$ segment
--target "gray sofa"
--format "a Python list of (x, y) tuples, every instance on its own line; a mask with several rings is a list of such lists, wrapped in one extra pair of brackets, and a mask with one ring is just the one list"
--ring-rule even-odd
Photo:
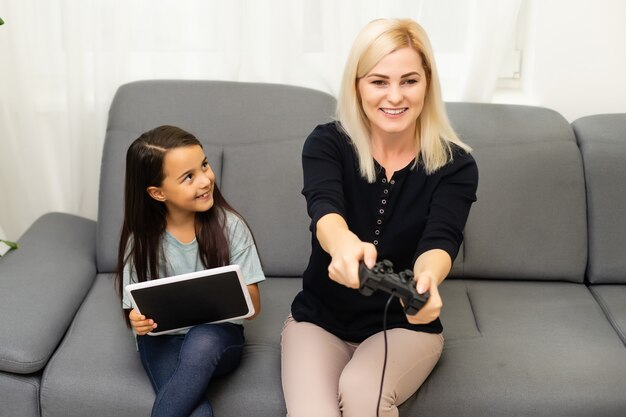
[[(315, 125), (330, 120), (336, 101), (328, 94), (297, 87), (263, 84), (198, 81), (142, 81), (121, 86), (112, 103), (103, 154), (97, 222), (67, 214), (49, 213), (38, 219), (20, 239), (21, 248), (0, 259), (0, 417), (149, 416), (154, 394), (138, 357), (132, 337), (123, 322), (112, 279), (122, 212), (122, 189), (125, 149), (141, 132), (162, 124), (173, 124), (195, 133), (203, 143), (224, 195), (247, 219), (256, 237), (268, 280), (261, 285), (262, 315), (245, 325), (247, 342), (239, 370), (212, 383), (209, 394), (218, 417), (274, 417), (286, 415), (280, 383), (280, 331), (292, 300), (299, 290), (310, 247), (309, 221), (301, 191), (300, 150), (305, 138)], [(478, 196), (465, 229), (465, 241), (450, 276), (441, 287), (446, 345), (440, 362), (422, 388), (400, 408), (400, 416), (617, 416), (626, 414), (626, 199), (626, 114), (590, 116), (569, 124), (561, 115), (549, 109), (507, 105), (448, 103), (448, 112), (457, 131), (473, 147), (480, 173)]]

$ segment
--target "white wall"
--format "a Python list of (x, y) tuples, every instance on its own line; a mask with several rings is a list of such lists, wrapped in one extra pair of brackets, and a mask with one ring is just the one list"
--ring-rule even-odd
[[(370, 0), (340, 1), (341, 7), (331, 0), (270, 0), (250, 2), (231, 2), (220, 0), (173, 3), (167, 0), (150, 2), (139, 0), (125, 2), (65, 0), (0, 0), (0, 14), (7, 23), (0, 30), (0, 223), (2, 237), (14, 240), (44, 211), (62, 211), (95, 218), (100, 153), (109, 100), (118, 84), (140, 78), (181, 78), (284, 82), (335, 92), (347, 49), (359, 27), (373, 18), (387, 15), (416, 17), (426, 26), (433, 40), (442, 41), (452, 55), (472, 37), (456, 27), (459, 16), (474, 15), (478, 30), (497, 20), (489, 13), (505, 4), (503, 0), (448, 0), (440, 3), (433, 0)], [(499, 92), (493, 101), (539, 105), (557, 110), (569, 121), (591, 114), (626, 112), (626, 0), (523, 0), (525, 29), (520, 44), (523, 49), (521, 79), (507, 84), (517, 89)], [(481, 64), (493, 64), (489, 50), (494, 48), (494, 34), (489, 32), (470, 55)], [(437, 58), (442, 78), (451, 68), (469, 72), (471, 66), (462, 59), (448, 61)], [(219, 25), (207, 26), (198, 6), (210, 16), (216, 7)], [(289, 39), (274, 26), (268, 31), (267, 22), (284, 22), (283, 30), (296, 35)], [(129, 24), (136, 16), (144, 18), (141, 23), (153, 29)], [(110, 23), (118, 19), (123, 30), (110, 31)], [(118, 56), (127, 57), (129, 65), (117, 66)], [(477, 80), (489, 72), (478, 64)], [(233, 37), (234, 42), (229, 50), (224, 41)], [(177, 69), (175, 62), (194, 63)], [(170, 42), (162, 42), (171, 34), (176, 38)], [(444, 90), (451, 88), (449, 80), (445, 79)], [(265, 59), (268, 53), (276, 54), (272, 60)]]
[(523, 92), (527, 102), (558, 110), (570, 122), (582, 116), (603, 113), (626, 113), (626, 2), (619, 0), (530, 0), (522, 68)]

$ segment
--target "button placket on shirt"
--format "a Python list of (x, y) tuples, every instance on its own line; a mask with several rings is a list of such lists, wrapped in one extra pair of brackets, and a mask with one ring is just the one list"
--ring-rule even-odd
[(382, 194), (379, 199), (378, 212), (376, 223), (374, 229), (374, 238), (373, 243), (376, 247), (379, 243), (379, 239), (382, 233), (382, 227), (384, 223), (385, 215), (386, 210), (389, 199), (390, 191), (390, 187), (395, 184), (395, 180), (393, 179), (388, 182), (386, 178), (382, 178), (381, 182), (385, 188), (383, 188)]

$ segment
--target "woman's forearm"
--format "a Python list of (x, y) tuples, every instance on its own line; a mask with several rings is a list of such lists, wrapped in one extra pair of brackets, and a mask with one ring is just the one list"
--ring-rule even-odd
[(415, 277), (424, 272), (429, 272), (431, 276), (435, 279), (437, 284), (440, 284), (446, 278), (450, 271), (452, 266), (452, 261), (449, 254), (445, 251), (440, 249), (432, 249), (421, 254), (417, 259), (414, 266)]
[(316, 225), (316, 236), (322, 248), (328, 253), (332, 255), (336, 248), (341, 244), (342, 240), (349, 239), (359, 239), (349, 229), (347, 224), (344, 218), (338, 214), (334, 213), (329, 213), (319, 219)]

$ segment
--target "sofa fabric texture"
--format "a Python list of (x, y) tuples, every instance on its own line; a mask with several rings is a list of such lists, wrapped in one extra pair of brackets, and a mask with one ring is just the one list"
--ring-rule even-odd
[[(125, 325), (113, 279), (122, 214), (125, 155), (127, 147), (142, 132), (168, 123), (192, 132), (201, 141), (224, 196), (245, 217), (255, 237), (267, 279), (260, 285), (262, 310), (257, 319), (245, 323), (246, 344), (240, 367), (233, 373), (213, 381), (207, 393), (218, 417), (273, 417), (286, 415), (280, 376), (280, 333), (310, 255), (311, 234), (302, 191), (301, 149), (305, 139), (316, 125), (332, 120), (336, 100), (326, 93), (294, 86), (212, 81), (162, 81), (133, 82), (120, 87), (111, 106), (102, 159), (98, 217), (95, 221), (68, 214), (50, 213), (37, 220), (19, 241), (21, 248), (0, 259), (0, 417), (150, 416), (154, 393), (136, 351), (133, 336)], [(618, 416), (626, 409), (626, 284), (626, 181), (626, 114), (588, 116), (569, 124), (559, 113), (540, 107), (468, 103), (446, 104), (454, 128), (473, 149), (480, 173), (479, 189), (465, 229), (465, 239), (449, 277), (440, 288), (444, 305), (441, 316), (446, 342), (441, 360), (419, 391), (400, 407), (400, 416)]]
[(0, 267), (0, 304), (3, 318), (0, 322), (0, 370), (18, 374), (31, 374), (42, 370), (55, 350), (90, 287), (95, 275), (95, 225), (93, 221), (66, 214), (47, 214), (36, 221), (20, 240), (20, 249), (4, 259)]
[(589, 281), (594, 284), (624, 284), (626, 280), (626, 258), (625, 254), (626, 242), (626, 183), (624, 179), (624, 164), (626, 160), (626, 119), (623, 114), (609, 114), (581, 118), (573, 123), (573, 128), (576, 133), (584, 162), (587, 191), (587, 211), (589, 226), (589, 250), (590, 256), (588, 268)]

